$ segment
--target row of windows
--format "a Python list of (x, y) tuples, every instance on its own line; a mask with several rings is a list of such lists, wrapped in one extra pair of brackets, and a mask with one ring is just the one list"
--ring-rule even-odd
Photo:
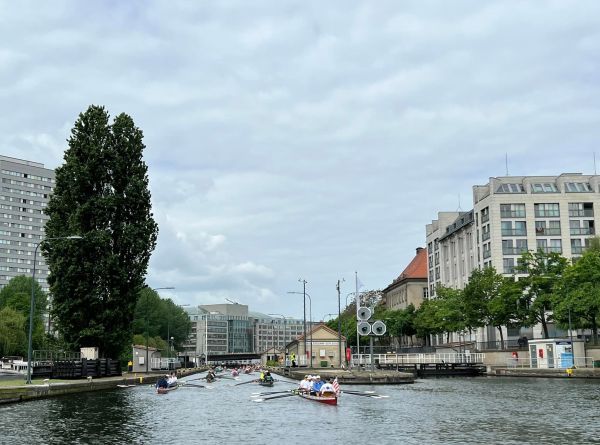
[[(571, 193), (592, 192), (593, 190), (591, 186), (588, 182), (566, 182), (564, 185), (564, 192)], [(511, 193), (522, 194), (526, 192), (523, 184), (519, 183), (505, 183), (498, 186), (495, 193)], [(531, 193), (558, 193), (560, 190), (555, 183), (535, 183), (531, 185)]]
[(24, 207), (13, 206), (4, 204), (0, 204), (0, 209), (7, 210), (19, 211), (19, 212), (35, 214), (43, 214), (43, 212), (44, 211), (35, 209)]
[[(535, 230), (536, 236), (561, 236), (561, 225), (559, 220), (550, 220), (548, 221), (535, 221)], [(595, 224), (594, 220), (569, 220), (569, 233), (571, 236), (584, 235), (595, 235)], [(501, 221), (501, 233), (503, 237), (514, 236), (527, 236), (527, 225), (525, 221)]]
[[(12, 263), (23, 264), (32, 265), (34, 260), (21, 258), (7, 257), (0, 257), (0, 262)], [(45, 263), (42, 261), (37, 261), (37, 266), (43, 266)]]
[[(525, 204), (521, 203), (517, 204), (500, 204), (500, 208), (501, 218), (522, 218), (526, 217), (526, 209)], [(534, 209), (535, 217), (560, 217), (560, 207), (558, 203), (539, 203), (534, 205)], [(594, 217), (593, 207), (593, 203), (568, 203), (569, 217)], [(483, 211), (482, 213), (482, 220), (483, 218)]]
[(22, 246), (35, 248), (38, 245), (35, 243), (27, 242), (11, 240), (4, 239), (0, 238), (0, 244), (7, 245), (9, 245)]
[(42, 190), (46, 190), (50, 192), (52, 191), (52, 187), (50, 186), (40, 184), (36, 184), (28, 182), (13, 180), (15, 179), (2, 178), (2, 183), (13, 185), (17, 185), (19, 186), (33, 188)]
[(40, 231), (44, 231), (44, 228), (40, 226), (36, 226), (17, 223), (13, 223), (5, 222), (0, 221), (0, 226), (3, 226), (13, 228), (31, 230)]
[(44, 202), (36, 201), (24, 199), (25, 198), (20, 198), (9, 196), (0, 195), (0, 200), (2, 200), (10, 202), (17, 202), (23, 204), (27, 204), (42, 207), (46, 207), (48, 203)]
[(33, 255), (33, 251), (18, 250), (14, 249), (0, 248), (0, 253), (9, 254), (14, 253), (12, 254), (23, 255), (27, 255), (31, 256)]
[(0, 218), (11, 219), (19, 220), (23, 221), (27, 221), (35, 223), (42, 223), (45, 221), (41, 218), (38, 218), (21, 215), (2, 213), (1, 212), (0, 217)]
[(19, 177), (36, 180), (44, 182), (47, 182), (54, 183), (54, 179), (52, 178), (44, 177), (36, 175), (25, 173), (13, 171), (2, 169), (0, 171), (3, 175), (4, 174), (12, 176)]
[(14, 189), (9, 187), (5, 187), (3, 186), (1, 191), (5, 192), (24, 195), (28, 196), (44, 198), (48, 199), (48, 194), (46, 193), (42, 193), (28, 190)]
[(35, 239), (42, 239), (43, 236), (39, 234), (26, 233), (20, 232), (13, 232), (4, 230), (0, 230), (0, 236), (9, 236), (22, 238)]
[[(4, 271), (21, 273), (30, 274), (32, 273), (32, 269), (28, 268), (15, 267), (9, 266), (0, 265), (0, 271)], [(42, 270), (38, 270), (40, 275), (45, 274), (49, 274), (49, 271)], [(42, 282), (46, 281), (42, 279), (41, 282)], [(36, 268), (36, 273), (38, 273), (38, 271)]]

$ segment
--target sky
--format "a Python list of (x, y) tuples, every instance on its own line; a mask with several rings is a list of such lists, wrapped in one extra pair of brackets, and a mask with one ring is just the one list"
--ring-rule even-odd
[(176, 287), (159, 293), (183, 305), (240, 302), (254, 311), (302, 318), (303, 302), (301, 280), (305, 280), (313, 320), (328, 319), (337, 312), (336, 282), (341, 279), (341, 307), (354, 290), (356, 273), (366, 290), (386, 288), (412, 260), (416, 248), (425, 244), (425, 226), (441, 212), (472, 208), (472, 186), (506, 174), (517, 175), (557, 175), (564, 172), (594, 173), (594, 157), (600, 137), (600, 1), (353, 1), (349, 0), (307, 1), (64, 1), (41, 2), (0, 0), (0, 154), (44, 163), (48, 169), (61, 166), (70, 131), (78, 115), (92, 104), (105, 106), (112, 116), (127, 112), (143, 132), (154, 216), (159, 226), (158, 242), (149, 265), (147, 283), (150, 287)]

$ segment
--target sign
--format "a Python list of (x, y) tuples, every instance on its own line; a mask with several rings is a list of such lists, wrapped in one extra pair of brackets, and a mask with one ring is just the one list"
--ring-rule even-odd
[(351, 360), (351, 348), (347, 347), (346, 350), (346, 361), (350, 362)]

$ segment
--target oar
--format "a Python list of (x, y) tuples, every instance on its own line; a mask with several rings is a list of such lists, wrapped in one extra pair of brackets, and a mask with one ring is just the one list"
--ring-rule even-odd
[(349, 393), (364, 394), (376, 394), (376, 392), (374, 391), (360, 391), (344, 390), (343, 392)]
[(378, 399), (382, 398), (386, 398), (389, 396), (383, 396), (375, 394), (371, 394), (353, 393), (347, 393), (349, 392), (342, 391), (342, 393), (355, 396), (360, 396), (374, 398)]
[(266, 398), (253, 399), (254, 402), (261, 402), (269, 400), (278, 399), (280, 398), (291, 397), (298, 395), (294, 393), (290, 394), (285, 394), (272, 397)]
[(269, 392), (264, 392), (252, 393), (252, 396), (260, 396), (274, 394), (281, 394), (288, 393), (293, 390), (285, 390), (287, 391)]
[(255, 383), (259, 380), (251, 380), (249, 381), (235, 384), (234, 386), (238, 386), (250, 383)]
[(186, 380), (186, 382), (196, 381), (200, 380), (204, 380), (207, 378), (205, 377), (201, 377), (203, 378), (199, 378)]

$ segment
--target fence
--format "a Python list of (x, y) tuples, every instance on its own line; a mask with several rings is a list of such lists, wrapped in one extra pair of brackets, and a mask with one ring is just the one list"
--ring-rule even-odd
[(519, 358), (514, 357), (506, 359), (505, 363), (507, 368), (516, 368), (539, 369), (564, 369), (569, 368), (574, 365), (577, 368), (589, 368), (596, 367), (596, 361), (591, 357), (574, 357), (573, 360), (570, 355), (567, 359), (560, 357), (556, 357), (551, 361), (545, 363), (543, 367), (537, 365), (537, 361), (534, 360), (533, 366), (531, 366), (532, 363), (529, 357)]
[[(433, 354), (429, 353), (417, 354), (391, 354), (373, 354), (374, 364), (381, 366), (395, 366), (429, 364), (482, 364), (486, 354), (478, 353), (453, 353)], [(352, 354), (352, 365), (355, 366), (371, 365), (371, 358), (370, 354)]]
[(97, 359), (95, 360), (85, 359), (79, 360), (38, 361), (32, 363), (32, 377), (38, 377), (59, 378), (63, 379), (76, 378), (120, 376), (122, 371), (119, 360), (105, 359)]

